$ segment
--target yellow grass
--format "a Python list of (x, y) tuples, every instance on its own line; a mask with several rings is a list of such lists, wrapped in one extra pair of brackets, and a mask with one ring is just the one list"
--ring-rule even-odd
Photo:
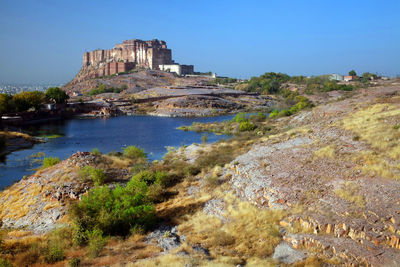
[(24, 133), (8, 131), (0, 131), (0, 136), (3, 136), (7, 138), (14, 138), (21, 137), (25, 139), (31, 140), (33, 138), (29, 135)]
[(400, 121), (400, 109), (397, 105), (389, 104), (376, 104), (361, 110), (343, 119), (342, 124), (343, 128), (351, 131), (358, 135), (361, 141), (365, 141), (370, 145), (371, 149), (364, 152), (355, 157), (356, 161), (360, 162), (362, 171), (373, 176), (380, 176), (395, 179), (400, 179), (400, 167), (396, 162), (400, 157), (400, 142), (398, 142), (400, 135), (400, 129), (398, 129), (396, 122)]
[(195, 244), (201, 243), (208, 248), (213, 256), (224, 255), (238, 256), (247, 258), (251, 256), (258, 257), (269, 257), (273, 252), (275, 247), (281, 241), (281, 237), (279, 233), (279, 221), (285, 216), (285, 212), (281, 210), (263, 210), (259, 209), (247, 202), (241, 201), (232, 195), (226, 195), (224, 200), (227, 204), (227, 210), (226, 215), (229, 221), (225, 223), (220, 219), (215, 216), (204, 214), (202, 211), (198, 212), (187, 221), (180, 225), (179, 230), (182, 234), (186, 235), (189, 242)]
[(360, 195), (358, 194), (359, 190), (359, 186), (356, 182), (347, 181), (341, 188), (335, 191), (335, 194), (344, 199), (355, 204), (360, 207), (364, 207), (365, 206), (365, 202), (364, 198)]
[(335, 156), (335, 150), (334, 146), (330, 145), (323, 147), (320, 149), (314, 152), (314, 153), (317, 158), (329, 158), (333, 159)]

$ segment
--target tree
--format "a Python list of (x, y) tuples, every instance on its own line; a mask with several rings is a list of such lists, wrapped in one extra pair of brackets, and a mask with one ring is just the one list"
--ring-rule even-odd
[(51, 87), (47, 89), (46, 93), (46, 97), (47, 99), (55, 101), (57, 104), (64, 103), (69, 99), (69, 96), (66, 94), (67, 93), (58, 87)]
[(351, 70), (349, 73), (349, 76), (356, 76), (357, 75), (355, 70)]
[(20, 111), (25, 111), (33, 107), (36, 110), (38, 110), (40, 106), (45, 100), (46, 98), (44, 93), (39, 91), (30, 91), (28, 92), (22, 92), (13, 96), (13, 100), (15, 104), (17, 111), (22, 112)]
[(4, 113), (10, 112), (12, 107), (12, 96), (8, 94), (0, 93), (0, 115)]

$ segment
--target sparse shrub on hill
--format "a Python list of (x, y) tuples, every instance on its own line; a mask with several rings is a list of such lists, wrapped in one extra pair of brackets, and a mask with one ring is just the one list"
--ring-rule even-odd
[(129, 158), (134, 159), (146, 158), (146, 154), (143, 149), (139, 148), (135, 146), (129, 146), (125, 148), (123, 148), (123, 154), (124, 156)]
[(91, 153), (95, 155), (101, 155), (101, 153), (99, 149), (97, 148), (93, 148), (95, 149), (92, 149)]
[(236, 114), (234, 118), (231, 120), (234, 122), (238, 122), (238, 123), (242, 122), (247, 121), (246, 114), (247, 113), (241, 113), (243, 112)]
[(105, 174), (104, 173), (103, 169), (97, 169), (91, 166), (88, 166), (88, 165), (81, 168), (78, 173), (79, 177), (84, 181), (92, 180), (95, 185), (101, 185), (105, 182), (107, 178)]
[(6, 259), (0, 258), (0, 267), (13, 267), (13, 265), (10, 261)]
[(99, 83), (96, 88), (93, 89), (87, 93), (86, 94), (91, 96), (106, 93), (120, 93), (124, 90), (127, 89), (127, 85), (125, 84), (120, 87), (121, 88), (115, 87), (108, 87), (102, 83)]
[(89, 231), (87, 232), (88, 240), (88, 253), (91, 258), (94, 258), (99, 256), (102, 250), (107, 243), (107, 239), (103, 236), (103, 232), (102, 231), (98, 229), (93, 229), (95, 230)]
[(155, 184), (166, 185), (167, 181), (167, 176), (165, 172), (161, 171), (154, 171), (146, 170), (140, 172), (131, 178), (136, 180), (142, 182), (144, 182), (148, 185)]
[(128, 235), (131, 228), (148, 228), (155, 222), (154, 209), (151, 203), (146, 196), (148, 187), (146, 183), (132, 178), (125, 187), (118, 185), (113, 189), (103, 186), (96, 187), (90, 190), (87, 195), (83, 196), (80, 202), (71, 206), (71, 215), (73, 219), (75, 227), (75, 241), (79, 244), (85, 244), (88, 240), (88, 233), (96, 229), (101, 230), (106, 235)]
[(248, 121), (243, 121), (245, 122), (241, 122), (239, 126), (239, 131), (243, 132), (244, 131), (252, 131), (256, 129), (258, 127), (252, 123)]
[(58, 157), (45, 157), (43, 160), (42, 167), (43, 169), (46, 168), (50, 167), (57, 164), (61, 161)]

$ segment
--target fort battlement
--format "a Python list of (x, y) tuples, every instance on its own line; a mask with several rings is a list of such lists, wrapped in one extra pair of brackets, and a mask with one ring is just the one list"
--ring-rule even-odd
[[(181, 66), (172, 60), (172, 54), (171, 49), (168, 49), (165, 41), (155, 39), (147, 41), (136, 39), (129, 40), (125, 40), (121, 43), (116, 45), (111, 49), (100, 49), (83, 53), (83, 64), (81, 69), (74, 80), (79, 81), (87, 79), (105, 76), (128, 71), (134, 68), (156, 69), (160, 71), (160, 66), (175, 66)], [(162, 67), (162, 71), (166, 69)]]

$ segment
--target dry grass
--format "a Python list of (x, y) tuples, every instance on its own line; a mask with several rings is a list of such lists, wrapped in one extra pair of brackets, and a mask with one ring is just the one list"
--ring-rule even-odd
[(264, 258), (270, 256), (273, 252), (275, 247), (281, 241), (281, 237), (279, 233), (279, 221), (286, 215), (284, 211), (280, 210), (261, 210), (247, 202), (243, 202), (230, 194), (225, 196), (224, 200), (227, 204), (227, 210), (226, 214), (228, 221), (224, 222), (219, 218), (199, 212), (180, 225), (179, 230), (187, 239), (191, 244), (202, 244), (210, 250), (211, 255), (216, 258), (220, 255), (233, 256), (237, 256), (246, 258), (251, 257), (260, 257)]
[[(5, 217), (18, 219), (26, 215), (29, 211), (31, 205), (37, 203), (38, 199), (32, 196), (38, 196), (42, 191), (42, 187), (36, 184), (32, 184), (28, 187), (24, 188), (24, 185), (17, 184), (0, 193), (0, 219)], [(12, 209), (9, 208), (12, 207)]]
[(334, 146), (330, 145), (323, 147), (320, 149), (314, 152), (314, 155), (318, 158), (329, 158), (333, 159), (335, 156), (335, 150)]
[(347, 181), (341, 188), (335, 191), (335, 194), (344, 199), (355, 204), (360, 207), (364, 207), (365, 206), (365, 202), (364, 198), (360, 195), (359, 194), (358, 195), (360, 186), (356, 183), (355, 182)]
[(0, 131), (0, 136), (2, 136), (8, 139), (17, 138), (23, 138), (27, 140), (32, 140), (32, 137), (29, 135), (24, 133), (8, 131)]
[(371, 149), (363, 152), (355, 156), (354, 160), (360, 163), (362, 171), (373, 176), (379, 176), (387, 178), (400, 179), (400, 167), (398, 160), (400, 157), (400, 144), (398, 141), (400, 137), (400, 131), (397, 126), (400, 120), (400, 109), (397, 105), (389, 104), (376, 104), (352, 114), (344, 119), (341, 123), (344, 129), (352, 131), (359, 137), (361, 141), (364, 141), (370, 145)]

